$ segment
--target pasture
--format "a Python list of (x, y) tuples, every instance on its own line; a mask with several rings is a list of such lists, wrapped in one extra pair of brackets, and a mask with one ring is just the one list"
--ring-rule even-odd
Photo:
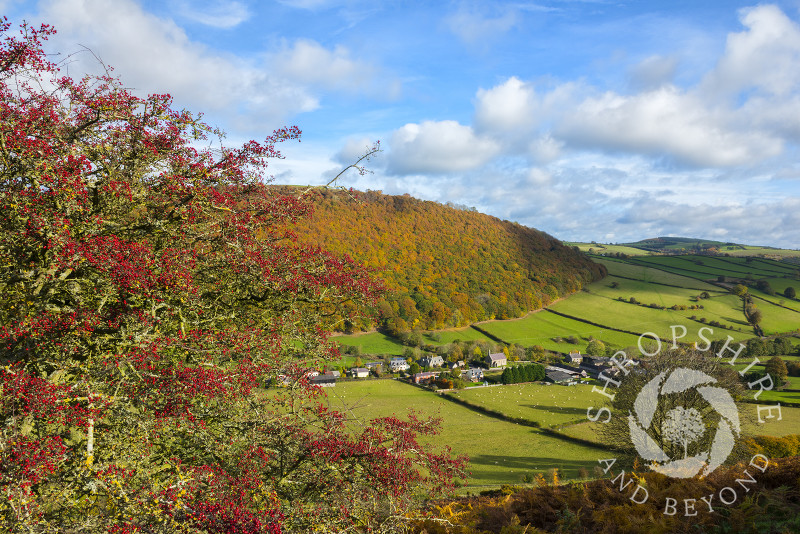
[[(467, 454), (470, 458), (469, 468), (471, 472), (466, 489), (474, 491), (490, 486), (521, 483), (526, 475), (545, 473), (556, 467), (565, 479), (579, 478), (582, 468), (591, 472), (598, 458), (607, 457), (608, 451), (580, 445), (551, 436), (536, 429), (487, 416), (445, 399), (436, 394), (396, 380), (341, 381), (337, 386), (326, 390), (331, 406), (344, 411), (351, 417), (350, 426), (357, 431), (359, 421), (394, 414), (401, 416), (408, 410), (415, 410), (418, 415), (442, 418), (441, 433), (429, 439), (439, 446), (449, 445), (456, 454)], [(474, 389), (489, 390), (520, 391), (509, 385)], [(562, 386), (549, 386), (563, 394), (569, 388)]]
[[(525, 346), (541, 346), (548, 350), (567, 353), (573, 350), (585, 350), (590, 338), (597, 338), (612, 346), (622, 348), (636, 345), (638, 338), (636, 336), (599, 327), (578, 320), (562, 317), (545, 311), (530, 314), (525, 318), (514, 320), (485, 322), (480, 324), (481, 328), (507, 342)], [(564, 339), (573, 336), (579, 340), (577, 344), (570, 343)], [(557, 341), (553, 339), (562, 337), (563, 341)]]
[(562, 386), (527, 383), (510, 385), (502, 387), (478, 388), (453, 392), (448, 394), (475, 405), (499, 412), (511, 417), (523, 419), (538, 424), (542, 427), (549, 428), (585, 421), (588, 407), (601, 407), (604, 403), (605, 397), (592, 392), (592, 386), (588, 385)]

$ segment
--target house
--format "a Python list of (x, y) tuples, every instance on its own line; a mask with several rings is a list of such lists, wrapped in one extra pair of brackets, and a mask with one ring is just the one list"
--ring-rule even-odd
[(418, 384), (424, 382), (428, 382), (434, 380), (439, 376), (439, 372), (420, 372), (412, 375), (412, 379), (413, 383)]
[(573, 376), (565, 372), (558, 370), (545, 370), (545, 380), (552, 383), (557, 384), (566, 384), (574, 381)]
[(407, 361), (403, 358), (392, 358), (390, 361), (390, 366), (391, 372), (405, 371), (409, 369), (410, 366)]
[(585, 371), (587, 375), (593, 378), (598, 378), (601, 373), (608, 377), (615, 376), (619, 371), (619, 369), (611, 364), (609, 357), (596, 357), (584, 356), (578, 369)]
[[(337, 376), (334, 376), (333, 372), (328, 372), (330, 373), (319, 374), (315, 376), (311, 377), (310, 382), (315, 385), (322, 387), (335, 387), (336, 381)], [(340, 374), (336, 370), (337, 375)]]
[(486, 359), (486, 362), (490, 368), (506, 367), (507, 363), (507, 358), (505, 354), (501, 352), (499, 353), (492, 353), (490, 352)]
[(382, 368), (383, 362), (369, 362), (365, 364), (365, 367), (371, 371), (380, 372), (382, 371)]
[(460, 360), (456, 362), (452, 362), (448, 364), (448, 368), (452, 370), (459, 369), (465, 366), (465, 362)]
[(437, 355), (432, 356), (427, 356), (420, 359), (419, 365), (424, 368), (431, 367), (441, 367), (444, 365), (444, 361), (442, 357)]
[(484, 377), (482, 368), (470, 368), (462, 371), (461, 377), (463, 380), (476, 382), (483, 380)]
[(367, 378), (369, 375), (369, 369), (365, 368), (351, 368), (350, 370), (350, 374), (352, 378)]
[(564, 358), (566, 363), (579, 364), (582, 362), (583, 357), (579, 351), (570, 351), (570, 353)]
[(341, 375), (340, 371), (336, 370), (329, 370), (331, 371), (326, 371), (324, 374), (333, 376), (335, 378), (339, 378), (342, 376)]

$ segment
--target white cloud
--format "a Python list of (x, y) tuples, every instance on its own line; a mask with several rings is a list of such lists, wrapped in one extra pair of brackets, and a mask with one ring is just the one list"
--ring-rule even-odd
[[(277, 126), (289, 115), (318, 108), (318, 99), (302, 86), (270, 73), (262, 66), (246, 60), (216, 52), (190, 40), (184, 31), (173, 22), (144, 12), (138, 4), (130, 0), (117, 0), (113, 3), (100, 0), (52, 0), (43, 4), (41, 16), (60, 31), (52, 41), (59, 50), (74, 50), (77, 43), (87, 46), (121, 74), (124, 84), (141, 93), (168, 92), (193, 109), (206, 112), (227, 111), (242, 126), (268, 123)], [(71, 72), (97, 70), (92, 57), (85, 54), (77, 56), (80, 63), (70, 65)]]
[(713, 98), (728, 94), (736, 95), (739, 91), (755, 88), (772, 95), (783, 96), (800, 89), (800, 26), (785, 15), (776, 5), (763, 5), (741, 12), (741, 22), (746, 28), (743, 32), (729, 34), (725, 52), (716, 67), (705, 80), (703, 89)]
[(649, 90), (655, 89), (665, 85), (670, 85), (675, 77), (678, 65), (678, 61), (676, 57), (655, 56), (650, 56), (631, 68), (629, 73), (633, 87), (638, 89)]
[(701, 166), (722, 166), (739, 165), (761, 160), (779, 154), (783, 147), (782, 140), (766, 132), (745, 128), (737, 128), (729, 111), (710, 109), (705, 102), (671, 85), (632, 96), (625, 96), (610, 92), (583, 100), (564, 116), (556, 128), (557, 135), (569, 143), (591, 147), (657, 155), (668, 155), (690, 164)]
[(238, 1), (232, 0), (175, 0), (174, 5), (177, 12), (183, 17), (208, 26), (226, 29), (232, 28), (249, 19), (251, 15), (246, 5)]
[(512, 77), (503, 83), (487, 90), (479, 89), (476, 96), (475, 125), (480, 130), (503, 132), (532, 129), (536, 127), (535, 117), (537, 106), (537, 99), (532, 86), (519, 80), (517, 77)]
[(462, 5), (458, 11), (447, 17), (445, 21), (449, 29), (464, 42), (470, 45), (482, 43), (508, 31), (517, 24), (517, 16), (515, 11), (509, 10), (497, 17), (489, 17), (473, 11), (468, 10)]
[(341, 88), (354, 91), (362, 89), (371, 84), (376, 77), (376, 68), (364, 62), (354, 60), (350, 57), (350, 53), (346, 48), (338, 46), (332, 51), (311, 40), (297, 40), (292, 46), (286, 47), (278, 53), (271, 55), (272, 62), (277, 70), (287, 78), (308, 84), (312, 84), (330, 88)]
[(432, 173), (441, 173), (465, 171), (480, 167), (500, 152), (500, 148), (497, 143), (489, 139), (476, 135), (472, 128), (462, 125), (455, 121), (426, 121), (419, 124), (407, 124), (392, 133), (390, 141), (390, 151), (388, 157), (388, 165), (390, 172), (397, 174)]

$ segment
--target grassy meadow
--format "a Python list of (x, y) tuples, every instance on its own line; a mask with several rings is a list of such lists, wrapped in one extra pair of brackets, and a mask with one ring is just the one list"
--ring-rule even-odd
[[(395, 380), (365, 380), (361, 381), (344, 381), (326, 390), (331, 406), (344, 410), (354, 419), (351, 424), (357, 428), (357, 419), (367, 419), (395, 414), (402, 415), (409, 409), (425, 416), (440, 417), (442, 421), (442, 433), (432, 439), (436, 444), (450, 446), (456, 454), (468, 454), (470, 475), (466, 489), (480, 490), (487, 486), (522, 483), (526, 475), (541, 473), (557, 468), (563, 477), (570, 479), (579, 478), (583, 468), (591, 473), (597, 459), (609, 455), (601, 448), (589, 447), (554, 437), (534, 428), (509, 422), (482, 414), (443, 398), (438, 394)], [(460, 392), (465, 394), (481, 391), (497, 390), (502, 395), (520, 392), (520, 388), (506, 385)], [(525, 397), (522, 403), (535, 404), (544, 397), (531, 391), (519, 397)], [(572, 388), (561, 386), (538, 386), (563, 393)], [(572, 406), (576, 411), (578, 400), (564, 401), (565, 408)], [(551, 399), (549, 405), (559, 402)]]

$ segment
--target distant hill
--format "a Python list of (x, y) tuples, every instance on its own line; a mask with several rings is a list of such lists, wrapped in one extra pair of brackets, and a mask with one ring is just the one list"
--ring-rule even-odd
[(625, 244), (627, 246), (654, 251), (675, 252), (693, 252), (697, 253), (705, 251), (714, 251), (721, 252), (724, 250), (746, 250), (745, 245), (729, 242), (724, 242), (698, 238), (674, 237), (658, 237)]
[[(585, 284), (605, 276), (605, 267), (595, 263), (579, 251), (540, 231), (470, 210), (417, 199), (409, 196), (392, 196), (373, 191), (357, 193), (358, 203), (340, 191), (316, 192), (314, 217), (298, 224), (296, 230), (301, 242), (323, 247), (335, 253), (348, 255), (377, 270), (377, 275), (385, 280), (389, 291), (377, 307), (381, 326), (396, 335), (416, 328), (433, 329), (462, 326), (478, 321), (495, 318), (502, 319), (519, 317), (580, 289)], [(346, 324), (345, 330), (357, 330), (367, 328), (366, 324)]]

